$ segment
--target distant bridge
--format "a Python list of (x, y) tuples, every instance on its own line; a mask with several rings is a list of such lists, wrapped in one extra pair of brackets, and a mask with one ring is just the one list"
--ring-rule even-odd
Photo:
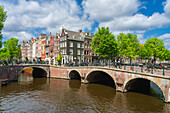
[(150, 90), (150, 82), (151, 82), (158, 86), (163, 96), (165, 102), (170, 102), (170, 77), (168, 76), (157, 75), (145, 73), (141, 73), (137, 72), (124, 70), (120, 69), (111, 68), (90, 66), (86, 67), (61, 67), (46, 65), (39, 65), (35, 64), (33, 65), (20, 65), (10, 66), (0, 67), (0, 78), (3, 79), (16, 80), (18, 79), (18, 75), (24, 70), (30, 67), (34, 69), (33, 72), (33, 77), (51, 77), (56, 78), (73, 79), (77, 79), (84, 83), (101, 83), (113, 87), (118, 91), (124, 92), (133, 91), (137, 91), (137, 92)]

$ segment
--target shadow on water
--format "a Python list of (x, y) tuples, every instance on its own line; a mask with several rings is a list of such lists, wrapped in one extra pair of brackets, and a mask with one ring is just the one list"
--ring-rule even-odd
[(136, 78), (138, 79), (133, 79), (128, 82), (125, 87), (125, 90), (128, 92), (134, 92), (147, 95), (152, 96), (158, 98), (162, 100), (164, 100), (163, 92), (161, 90), (156, 84), (149, 80), (141, 78)]
[(87, 84), (86, 89), (87, 89), (87, 93), (92, 96), (94, 96), (98, 98), (110, 98), (111, 99), (112, 97), (113, 99), (116, 93), (116, 90), (114, 88), (99, 84), (95, 84), (91, 83), (93, 84)]
[(87, 81), (90, 83), (93, 83), (98, 84), (105, 85), (116, 89), (115, 81), (113, 79), (110, 75), (104, 72), (100, 71), (95, 71), (91, 72), (87, 77)]
[(1, 88), (1, 92), (10, 93), (19, 93), (27, 91), (41, 90), (45, 88), (44, 87), (47, 83), (47, 78), (34, 78), (33, 79), (32, 74), (22, 72), (18, 77), (18, 82), (12, 82), (6, 86), (2, 87)]
[(69, 87), (70, 89), (79, 90), (81, 86), (81, 81), (79, 80), (69, 80)]

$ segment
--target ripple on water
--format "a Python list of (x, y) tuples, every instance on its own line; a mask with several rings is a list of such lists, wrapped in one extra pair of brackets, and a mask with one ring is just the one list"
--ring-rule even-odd
[[(132, 113), (137, 113), (135, 112), (144, 113), (149, 112), (158, 113), (169, 112), (170, 108), (169, 104), (166, 104), (157, 98), (146, 95), (131, 92), (125, 93), (116, 92), (112, 87), (105, 86), (97, 84), (82, 84), (77, 81), (72, 81), (57, 79), (44, 79), (35, 79), (34, 82), (26, 84), (12, 83), (5, 87), (1, 88), (0, 105), (0, 111), (9, 112), (27, 112), (31, 113), (31, 112), (35, 113), (44, 112), (70, 112), (75, 113), (86, 112), (84, 113), (91, 112), (101, 112)], [(39, 83), (37, 82), (42, 81)]]

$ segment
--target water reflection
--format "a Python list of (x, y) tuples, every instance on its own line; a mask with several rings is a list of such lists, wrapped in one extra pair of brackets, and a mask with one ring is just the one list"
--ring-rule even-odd
[(79, 80), (69, 80), (69, 88), (75, 90), (76, 90), (80, 89), (81, 83), (81, 81)]
[(20, 82), (14, 82), (7, 85), (8, 86), (1, 87), (1, 92), (0, 99), (1, 97), (0, 107), (0, 111), (9, 112), (37, 112), (35, 113), (42, 112), (75, 112), (73, 113), (80, 112), (109, 112), (128, 113), (137, 112), (142, 113), (149, 112), (158, 113), (163, 112), (167, 113), (170, 112), (170, 105), (164, 103), (160, 100), (154, 97), (149, 96), (132, 92), (125, 93), (117, 92), (114, 88), (102, 85), (96, 84), (82, 84), (80, 81), (76, 80), (49, 79), (46, 78), (37, 78), (32, 80), (32, 82), (28, 82), (24, 84)]
[(18, 81), (22, 83), (27, 82), (32, 82), (33, 81), (33, 77), (32, 74), (24, 72), (23, 72), (21, 73), (20, 73), (18, 77)]

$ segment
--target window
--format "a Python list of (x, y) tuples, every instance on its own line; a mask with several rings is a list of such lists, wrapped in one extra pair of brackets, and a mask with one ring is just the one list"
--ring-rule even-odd
[(70, 54), (73, 54), (73, 49), (71, 49), (69, 50)]
[(85, 44), (81, 44), (81, 48), (85, 48), (84, 47), (83, 45)]
[(77, 49), (77, 55), (80, 55), (80, 49)]
[(70, 47), (73, 47), (73, 42), (70, 42)]
[(83, 55), (83, 51), (81, 51), (81, 55)]
[(77, 43), (77, 48), (80, 48), (80, 43)]
[(67, 47), (67, 43), (65, 41), (65, 47)]

